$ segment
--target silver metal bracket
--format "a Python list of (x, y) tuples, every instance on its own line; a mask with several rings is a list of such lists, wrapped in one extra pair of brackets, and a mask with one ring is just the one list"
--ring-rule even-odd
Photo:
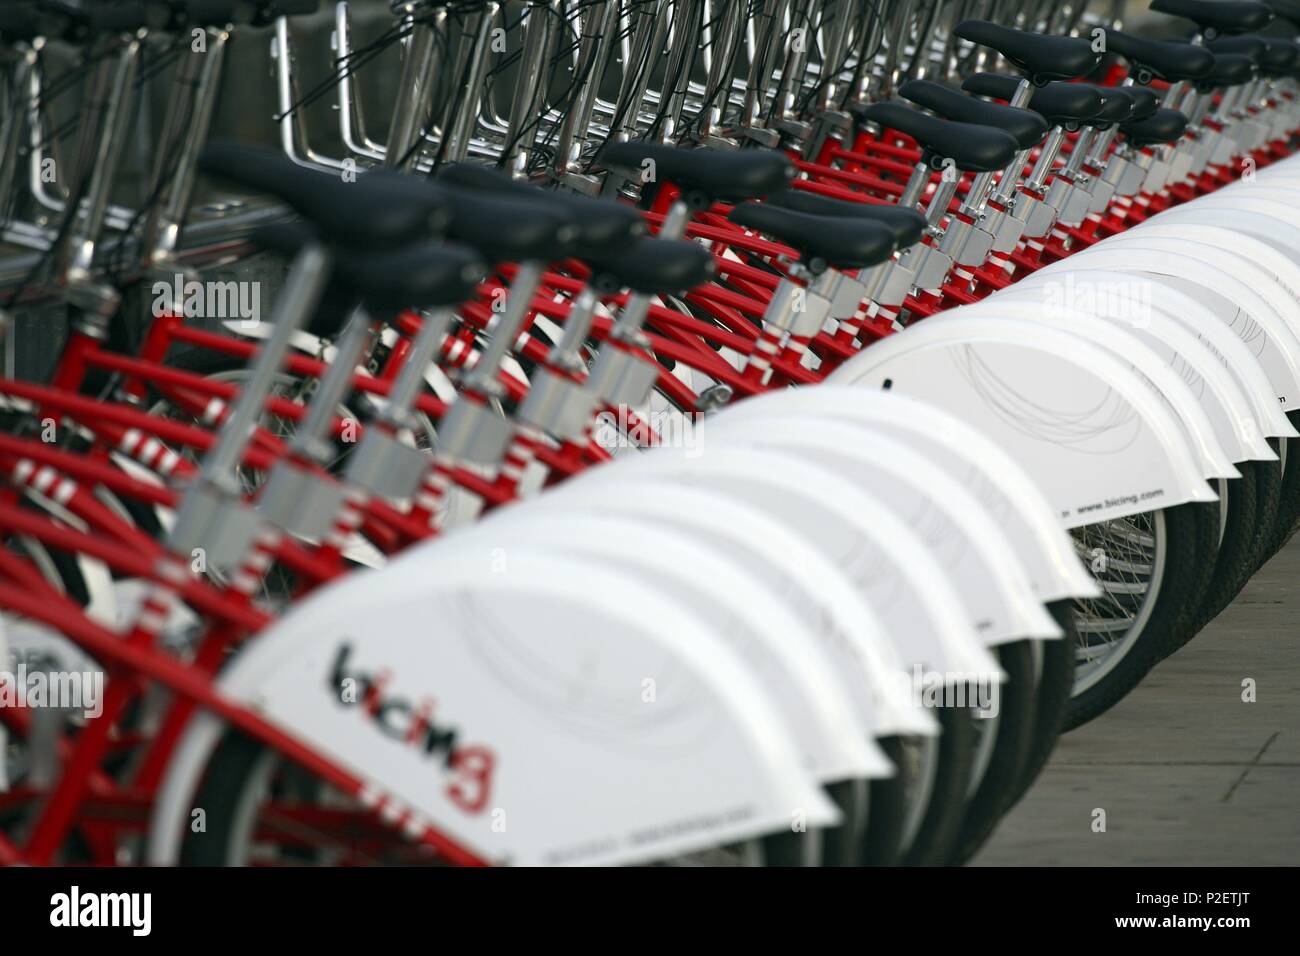
[(656, 364), (627, 350), (607, 344), (602, 347), (585, 385), (601, 403), (615, 406), (638, 407), (647, 401), (658, 378), (659, 368)]
[(953, 265), (952, 257), (935, 246), (918, 244), (907, 251), (917, 250), (921, 251), (915, 275), (915, 287), (919, 289), (935, 289), (941, 287)]
[(1030, 194), (1024, 193), (1018, 199), (1018, 203), (1022, 202), (1027, 203), (1024, 229), (1021, 238), (1030, 239), (1040, 238), (1049, 234), (1055, 223), (1057, 216), (1057, 210), (1046, 201)]
[(440, 455), (445, 455), (456, 461), (489, 467), (499, 466), (513, 435), (514, 425), (485, 404), (468, 400), (462, 396), (444, 414), (437, 427), (437, 450)]
[(1182, 142), (1173, 152), (1169, 161), (1169, 169), (1165, 185), (1175, 185), (1183, 182), (1191, 171), (1195, 156), (1193, 143)]
[(323, 539), (342, 508), (347, 490), (340, 482), (306, 470), (297, 464), (287, 460), (277, 462), (258, 499), (257, 510), (266, 520), (293, 535), (315, 541)]
[(939, 249), (955, 263), (961, 265), (978, 265), (983, 263), (992, 249), (995, 237), (981, 227), (958, 218), (952, 217), (939, 244)]
[[(835, 269), (829, 269), (814, 280), (809, 286), (810, 290), (830, 302), (829, 315), (835, 319), (851, 318), (869, 296), (869, 291), (860, 279)], [(892, 265), (892, 261), (888, 261), (872, 268), (873, 270)]]
[(788, 280), (784, 280), (778, 286), (763, 315), (763, 323), (799, 338), (811, 337), (821, 330), (830, 313), (831, 302), (810, 288), (799, 286)]
[(1078, 225), (1087, 214), (1092, 197), (1087, 188), (1088, 180), (1086, 176), (1081, 176), (1072, 181), (1058, 176), (1050, 185), (1045, 201), (1057, 210), (1056, 222), (1060, 225), (1069, 226)]
[(827, 110), (820, 113), (812, 120), (811, 129), (802, 146), (801, 155), (805, 160), (815, 159), (820, 153), (826, 142), (833, 135), (851, 134), (853, 129), (853, 119), (848, 113), (832, 110)]
[(345, 477), (348, 483), (364, 489), (377, 497), (396, 499), (408, 499), (414, 495), (433, 463), (429, 454), (405, 444), (381, 428), (372, 426), (366, 430), (361, 442), (349, 459)]
[(529, 391), (517, 413), (518, 421), (565, 441), (577, 441), (583, 437), (597, 405), (596, 397), (579, 383), (550, 369), (543, 368), (538, 371), (531, 382)]
[(241, 499), (231, 495), (207, 482), (200, 481), (186, 492), (168, 537), (168, 545), (173, 552), (183, 556), (192, 556), (201, 552), (209, 570), (232, 571), (248, 554), (261, 523), (257, 513)]
[(1005, 254), (1014, 251), (1023, 232), (1025, 222), (1016, 214), (1019, 207), (1018, 197), (1013, 197), (1004, 209), (991, 210), (983, 227), (992, 235), (993, 241), (991, 251)]

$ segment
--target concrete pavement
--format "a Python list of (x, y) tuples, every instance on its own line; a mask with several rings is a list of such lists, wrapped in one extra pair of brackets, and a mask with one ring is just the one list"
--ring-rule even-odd
[[(977, 865), (1300, 865), (1300, 539), (1299, 535), (1257, 574), (1231, 606), (1186, 646), (1154, 670), (1127, 698), (1105, 715), (1063, 737), (1047, 769), (973, 862)], [(1255, 703), (1243, 702), (1243, 680), (1255, 681)], [(1097, 809), (1105, 810), (1105, 832), (1093, 832)]]

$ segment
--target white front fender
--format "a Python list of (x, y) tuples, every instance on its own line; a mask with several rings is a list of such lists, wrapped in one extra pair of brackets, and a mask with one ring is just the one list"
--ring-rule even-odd
[[(861, 731), (851, 700), (835, 673), (833, 661), (793, 609), (766, 590), (721, 548), (675, 528), (658, 527), (641, 516), (593, 515), (571, 498), (567, 507), (508, 509), (447, 540), (446, 546), (473, 558), (499, 549), (506, 554), (514, 542), (526, 542), (541, 552), (577, 555), (596, 564), (620, 569), (687, 604), (708, 626), (711, 634), (734, 650), (771, 695), (802, 748), (806, 769), (822, 782), (891, 775), (894, 769), (886, 757)], [(636, 609), (653, 618), (653, 606)]]
[[(1147, 274), (1137, 275), (1107, 270), (1081, 268), (1066, 274), (1082, 277), (1099, 288), (1101, 297), (1109, 299), (1108, 287), (1121, 296), (1137, 282), (1143, 295), (1137, 306), (1147, 320), (1134, 330), (1152, 339), (1176, 340), (1169, 323), (1175, 323), (1209, 352), (1217, 364), (1237, 385), (1236, 393), (1247, 402), (1260, 434), (1267, 437), (1292, 438), (1298, 434), (1280, 407), (1275, 389), (1257, 355), (1206, 307), (1159, 277)], [(1021, 288), (1027, 293), (1046, 282), (1055, 281), (1054, 275), (1041, 279), (1034, 273), (999, 294), (1012, 298), (1019, 297)], [(1118, 322), (1136, 323), (1127, 319), (1102, 315)]]
[[(1014, 293), (996, 295), (972, 307), (978, 312), (1044, 322), (1091, 340), (1122, 360), (1129, 362), (1161, 395), (1178, 417), (1193, 448), (1200, 454), (1206, 479), (1240, 477), (1232, 462), (1273, 455), (1259, 433), (1244, 399), (1225, 370), (1215, 364), (1207, 349), (1173, 322), (1160, 322), (1154, 310), (1133, 319), (1124, 316), (1122, 308), (1116, 315), (1060, 305), (1056, 287), (1058, 273), (1039, 284)], [(1241, 436), (1248, 431), (1254, 435), (1254, 443), (1246, 447)], [(1171, 338), (1184, 346), (1184, 353), (1174, 349)], [(1154, 334), (1157, 323), (1167, 338)], [(1076, 274), (1066, 273), (1067, 285)]]
[(1061, 630), (1034, 594), (1032, 585), (1015, 547), (972, 494), (927, 458), (899, 441), (865, 426), (806, 413), (787, 412), (758, 418), (730, 419), (722, 415), (705, 425), (707, 443), (721, 441), (796, 452), (810, 461), (828, 467), (878, 499), (910, 524), (935, 554), (958, 589), (986, 646), (1027, 638), (1061, 637)]
[(1300, 408), (1300, 340), (1282, 314), (1262, 295), (1266, 292), (1279, 293), (1263, 288), (1270, 282), (1257, 272), (1255, 287), (1215, 263), (1223, 254), (1208, 258), (1204, 250), (1186, 249), (1176, 253), (1152, 248), (1139, 248), (1129, 243), (1123, 248), (1098, 246), (1058, 263), (1039, 271), (1048, 275), (1068, 269), (1100, 269), (1156, 276), (1198, 300), (1209, 309), (1255, 351), (1278, 392), (1279, 403), (1284, 411)]
[(1197, 257), (1201, 261), (1210, 261), (1255, 289), (1286, 322), (1293, 333), (1300, 336), (1300, 265), (1268, 243), (1232, 230), (1211, 226), (1167, 221), (1163, 223), (1152, 222), (1144, 228), (1116, 236), (1116, 249), (1133, 245)]
[(705, 419), (705, 428), (715, 420), (761, 418), (789, 411), (862, 424), (903, 441), (941, 467), (973, 493), (997, 520), (1014, 542), (1042, 600), (1099, 596), (1099, 589), (1078, 558), (1071, 538), (1064, 532), (1055, 509), (1024, 468), (1001, 447), (977, 429), (939, 407), (896, 392), (887, 392), (841, 384), (822, 383), (815, 387), (775, 391), (751, 397), (726, 408), (717, 419)]
[(634, 469), (699, 487), (715, 488), (762, 508), (805, 534), (853, 582), (880, 617), (906, 667), (930, 673), (954, 674), (954, 682), (992, 679), (1002, 674), (994, 658), (985, 650), (973, 629), (969, 612), (935, 556), (920, 538), (886, 506), (839, 476), (792, 453), (724, 446), (719, 442), (694, 458), (665, 447), (587, 472), (574, 482), (619, 482), (623, 473)]
[(581, 509), (593, 515), (636, 515), (682, 531), (719, 546), (744, 565), (750, 576), (773, 594), (786, 599), (837, 665), (837, 672), (855, 700), (865, 731), (875, 737), (937, 733), (938, 724), (915, 698), (910, 677), (881, 620), (846, 575), (813, 544), (786, 523), (737, 498), (706, 487), (694, 487), (629, 468), (618, 482), (565, 482), (528, 503), (532, 511)]
[[(311, 596), (242, 652), (218, 682), (222, 693), (246, 705), (366, 781), (385, 808), (431, 826), (487, 860), (527, 865), (643, 862), (789, 828), (792, 813), (806, 811), (809, 826), (827, 825), (838, 818), (833, 806), (802, 770), (796, 745), (769, 697), (739, 658), (711, 635), (700, 618), (624, 573), (515, 544), (502, 568), (493, 554), (474, 561), (436, 541), (408, 552), (381, 572), (353, 575)], [(192, 725), (164, 784), (151, 831), (150, 861), (175, 862), (193, 788), (218, 722), (206, 716)], [(453, 759), (421, 744), (412, 713), (427, 705), (439, 731), (454, 731)], [(338, 676), (372, 686), (386, 673), (377, 707), (341, 703)], [(637, 608), (655, 606), (657, 618), (647, 621)]]
[(1300, 228), (1280, 217), (1286, 213), (1286, 208), (1259, 198), (1238, 196), (1231, 202), (1210, 202), (1200, 201), (1172, 208), (1134, 228), (1138, 229), (1184, 223), (1218, 227), (1260, 240), (1282, 253), (1293, 262), (1300, 263)]
[(964, 309), (927, 319), (869, 347), (830, 376), (829, 382), (900, 391), (941, 407), (971, 423), (1011, 453), (1033, 475), (1068, 528), (1189, 502), (1217, 500), (1202, 478), (1199, 466), (1174, 415), (1127, 364), (1088, 340), (1043, 323), (968, 314)]

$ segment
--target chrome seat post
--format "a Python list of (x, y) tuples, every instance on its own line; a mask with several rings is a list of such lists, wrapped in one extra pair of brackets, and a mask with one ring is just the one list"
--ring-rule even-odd
[(450, 97), (448, 103), (449, 114), (444, 124), (445, 135), (438, 152), (440, 160), (444, 162), (462, 161), (468, 153), (471, 139), (483, 94), (482, 90), (488, 67), (488, 48), (492, 26), (500, 11), (500, 3), (489, 0), (464, 19), (464, 34), (461, 45), (464, 55), (457, 60), (465, 66), (451, 74), (456, 78), (464, 77), (464, 86), (461, 97)]
[(7, 107), (0, 119), (0, 223), (8, 230), (18, 212), (18, 175), (25, 122), (32, 106), (25, 102), (31, 91), (31, 80), (37, 66), (39, 51), (45, 42), (38, 37), (32, 44), (22, 43), (16, 44), (11, 51), (12, 62), (6, 63), (4, 93)]
[(132, 92), (138, 72), (145, 30), (111, 39), (115, 52), (102, 61), (92, 77), (89, 100), (92, 122), (82, 129), (84, 133), (79, 144), (77, 165), (72, 174), (70, 197), (83, 200), (69, 205), (64, 215), (72, 217), (70, 227), (57, 253), (58, 271), (70, 301), (74, 306), (103, 320), (115, 310), (120, 297), (116, 290), (95, 280), (94, 269), (96, 253), (107, 215), (110, 195), (122, 162), (132, 114)]
[(390, 123), (388, 142), (383, 152), (386, 165), (394, 169), (410, 170), (421, 166), (421, 147), (426, 141), (428, 126), (433, 110), (433, 99), (438, 87), (438, 74), (445, 61), (447, 15), (444, 8), (426, 9), (424, 2), (406, 2), (397, 7), (398, 14), (409, 20), (409, 34), (399, 83)]
[(367, 136), (364, 103), (359, 87), (358, 70), (354, 68), (351, 38), (352, 32), (349, 2), (342, 0), (335, 5), (334, 18), (335, 25), (331, 38), (340, 76), (337, 87), (339, 128), (341, 141), (353, 155), (379, 161), (384, 159), (384, 147)]
[(523, 45), (519, 62), (519, 81), (515, 90), (509, 124), (506, 134), (502, 164), (513, 177), (522, 178), (527, 177), (532, 156), (532, 147), (547, 91), (544, 79), (546, 75), (545, 64), (546, 55), (553, 42), (557, 26), (562, 15), (561, 0), (539, 0), (530, 5), (525, 15)]
[(204, 30), (204, 50), (185, 52), (169, 98), (160, 143), (179, 143), (179, 155), (174, 158), (162, 150), (156, 158), (149, 194), (155, 201), (145, 228), (142, 260), (145, 267), (172, 268), (182, 228), (194, 194), (199, 154), (208, 137), (215, 111), (226, 54), (231, 37), (231, 29), (229, 25)]
[(569, 108), (565, 114), (558, 132), (551, 175), (565, 186), (589, 193), (599, 190), (599, 182), (581, 171), (583, 158), (600, 86), (612, 55), (618, 44), (615, 34), (619, 16), (619, 0), (604, 0), (582, 8), (580, 23), (581, 40), (574, 69), (576, 87), (571, 95)]

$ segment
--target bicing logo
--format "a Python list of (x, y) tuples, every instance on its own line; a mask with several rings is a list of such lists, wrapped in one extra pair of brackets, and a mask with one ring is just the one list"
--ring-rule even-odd
[(388, 686), (392, 675), (384, 671), (376, 675), (348, 669), (352, 646), (344, 642), (338, 649), (328, 686), (337, 701), (346, 707), (358, 707), (384, 736), (405, 744), (431, 759), (441, 755), (442, 768), (450, 777), (445, 793), (452, 803), (468, 813), (479, 813), (488, 805), (496, 757), (490, 747), (462, 744), (460, 728), (434, 720), (435, 701), (427, 698), (419, 702), (391, 693)]

